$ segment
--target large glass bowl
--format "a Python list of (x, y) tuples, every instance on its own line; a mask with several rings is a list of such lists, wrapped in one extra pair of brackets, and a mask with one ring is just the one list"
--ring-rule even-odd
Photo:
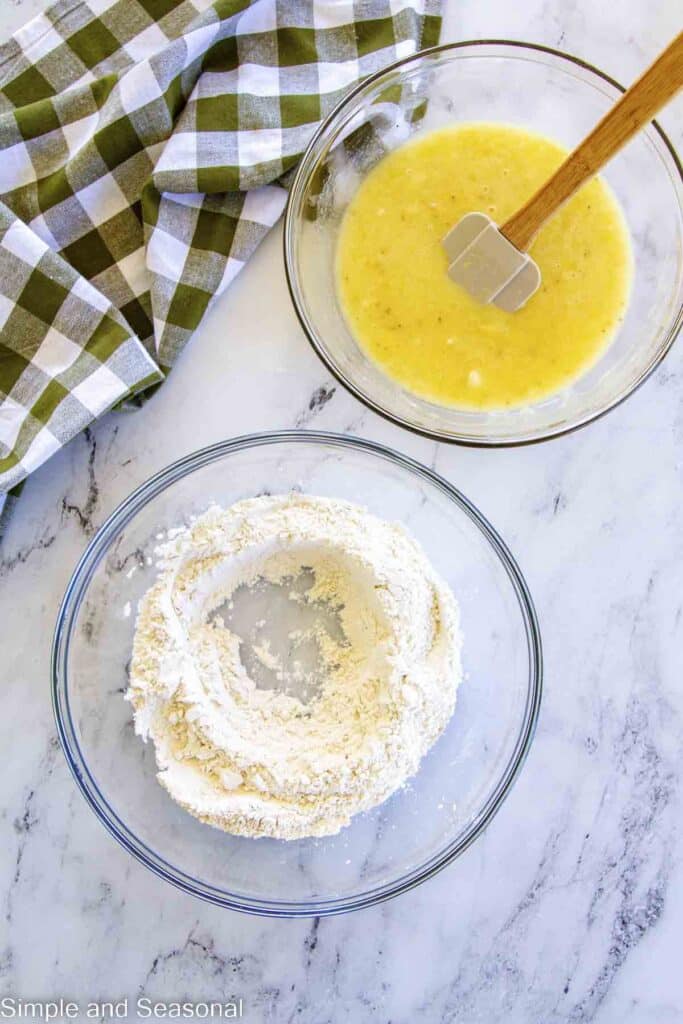
[[(537, 718), (541, 689), (540, 637), (532, 602), (522, 575), (501, 539), (476, 509), (449, 483), (411, 459), (371, 442), (323, 433), (286, 432), (248, 436), (206, 448), (167, 467), (128, 497), (97, 533), (77, 566), (59, 611), (53, 649), (53, 694), (59, 735), (75, 779), (99, 819), (123, 846), (156, 873), (186, 891), (223, 906), (266, 915), (293, 916), (329, 914), (364, 907), (411, 888), (453, 860), (482, 832), (504, 799), (528, 751)], [(464, 677), (453, 719), (409, 785), (373, 811), (357, 816), (338, 836), (293, 842), (235, 837), (203, 824), (176, 805), (155, 778), (154, 750), (133, 733), (131, 706), (124, 701), (137, 603), (156, 577), (153, 555), (160, 533), (217, 502), (225, 506), (243, 498), (295, 490), (352, 500), (387, 519), (402, 522), (415, 536), (460, 600), (464, 635)]]
[[(307, 337), (334, 375), (362, 401), (399, 424), (438, 439), (477, 445), (510, 445), (542, 440), (583, 425), (614, 407), (643, 382), (667, 352), (681, 326), (683, 307), (683, 182), (680, 161), (665, 134), (654, 123), (632, 141), (609, 164), (603, 173), (621, 203), (631, 234), (635, 267), (628, 313), (613, 342), (588, 372), (562, 391), (522, 408), (482, 411), (438, 405), (410, 393), (387, 376), (359, 347), (344, 320), (335, 289), (335, 252), (341, 219), (360, 182), (384, 154), (400, 146), (407, 138), (445, 125), (482, 120), (522, 125), (573, 148), (602, 117), (624, 89), (600, 71), (572, 57), (544, 47), (513, 42), (481, 41), (441, 46), (399, 62), (366, 80), (346, 97), (315, 135), (294, 177), (286, 213), (284, 243), (287, 276), (294, 305)], [(548, 323), (548, 332), (562, 331), (562, 323)]]

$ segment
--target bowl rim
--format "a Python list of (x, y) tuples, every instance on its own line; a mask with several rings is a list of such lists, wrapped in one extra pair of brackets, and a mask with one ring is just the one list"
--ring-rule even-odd
[[(538, 720), (542, 692), (543, 663), (540, 627), (533, 602), (524, 576), (504, 541), (485, 517), (455, 486), (431, 469), (404, 454), (379, 443), (339, 433), (302, 430), (283, 430), (247, 434), (204, 447), (171, 463), (137, 487), (105, 520), (82, 554), (69, 581), (57, 615), (51, 653), (51, 681), (52, 701), (58, 735), (68, 765), (83, 796), (105, 828), (130, 854), (156, 874), (183, 891), (216, 905), (261, 916), (291, 918), (334, 915), (371, 906), (405, 892), (437, 873), (466, 850), (486, 828), (504, 802), (528, 754)], [(193, 471), (238, 451), (286, 442), (311, 444), (363, 452), (383, 459), (433, 485), (458, 506), (487, 540), (506, 572), (516, 596), (526, 634), (528, 661), (527, 694), (523, 717), (512, 753), (492, 792), (459, 840), (454, 841), (422, 864), (390, 882), (345, 897), (290, 900), (261, 899), (224, 890), (194, 878), (170, 863), (133, 833), (109, 803), (96, 782), (81, 751), (69, 701), (68, 655), (73, 625), (89, 583), (111, 540), (150, 500)]]
[[(474, 448), (504, 448), (525, 447), (568, 435), (598, 420), (622, 404), (646, 382), (669, 353), (683, 325), (683, 300), (659, 348), (639, 375), (626, 389), (603, 407), (565, 426), (546, 430), (533, 437), (475, 438), (470, 435), (423, 428), (379, 404), (341, 371), (320, 347), (316, 333), (297, 295), (293, 239), (296, 224), (293, 213), (294, 202), (308, 178), (307, 166), (316, 147), (338, 114), (363, 91), (389, 73), (425, 57), (471, 48), (498, 46), (552, 56), (591, 73), (623, 94), (627, 88), (611, 76), (586, 60), (551, 46), (521, 40), (498, 38), (483, 38), (444, 43), (417, 51), (411, 55), (397, 60), (366, 77), (344, 95), (315, 131), (297, 167), (288, 193), (284, 216), (283, 244), (285, 275), (290, 298), (297, 318), (309, 343), (327, 369), (339, 383), (367, 408), (389, 421), (415, 434), (440, 442)], [(683, 189), (683, 163), (670, 139), (654, 118), (642, 132), (657, 134), (670, 156)]]

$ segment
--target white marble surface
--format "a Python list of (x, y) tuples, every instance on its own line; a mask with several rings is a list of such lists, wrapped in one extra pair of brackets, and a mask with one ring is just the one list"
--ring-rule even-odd
[[(683, 1021), (679, 960), (683, 919), (683, 847), (680, 836), (683, 699), (681, 680), (683, 542), (679, 511), (683, 501), (683, 350), (680, 343), (653, 379), (622, 407), (582, 432), (541, 446), (511, 451), (473, 451), (439, 446), (384, 423), (335, 386), (310, 349), (289, 306), (277, 231), (210, 316), (162, 391), (137, 414), (110, 415), (31, 478), (0, 550), (3, 712), (0, 717), (2, 842), (1, 849), (0, 995), (88, 998), (146, 994), (167, 999), (243, 996), (249, 1022), (474, 1022), (524, 1024), (578, 1021), (660, 1024)], [(295, 424), (350, 431), (389, 443), (429, 463), (458, 485), (496, 524), (517, 555), (536, 599), (545, 639), (547, 686), (538, 735), (525, 769), (505, 806), (482, 840), (435, 879), (397, 900), (358, 914), (319, 921), (267, 921), (202, 904), (155, 878), (108, 837), (74, 787), (56, 739), (49, 696), (48, 655), (56, 608), (75, 561), (98, 524), (131, 489), (167, 462), (197, 447), (231, 435)], [(448, 5), (443, 39), (507, 36), (557, 45), (597, 63), (622, 81), (631, 78), (680, 27), (681, 9), (674, 0), (598, 4), (590, 0), (463, 0)], [(2, 30), (9, 33), (44, 5), (43, 0), (1, 0)], [(661, 119), (679, 145), (683, 140), (682, 100)], [(323, 386), (331, 399), (316, 407), (310, 396)]]

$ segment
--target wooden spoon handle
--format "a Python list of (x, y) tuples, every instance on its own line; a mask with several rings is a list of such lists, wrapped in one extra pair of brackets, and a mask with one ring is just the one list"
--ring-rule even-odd
[(520, 250), (526, 250), (534, 236), (546, 220), (589, 179), (670, 100), (683, 85), (683, 32), (681, 32), (649, 68), (624, 94), (580, 145), (570, 154), (550, 179), (501, 228), (502, 233)]

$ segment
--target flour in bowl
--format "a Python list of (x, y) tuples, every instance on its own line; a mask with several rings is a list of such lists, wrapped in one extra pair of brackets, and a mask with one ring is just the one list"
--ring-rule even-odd
[[(213, 506), (158, 548), (160, 575), (139, 605), (127, 698), (133, 704), (136, 733), (154, 742), (160, 782), (178, 803), (201, 820), (237, 835), (288, 839), (335, 834), (355, 815), (382, 802), (411, 777), (452, 716), (461, 675), (459, 609), (451, 590), (437, 575), (420, 546), (401, 526), (384, 521), (346, 501), (292, 494), (243, 500), (226, 509)], [(325, 612), (312, 628), (289, 633), (294, 654), (286, 666), (265, 644), (255, 645), (249, 672), (241, 655), (242, 640), (224, 614), (243, 590), (262, 586), (280, 587), (305, 609)], [(296, 657), (297, 644), (315, 644), (321, 666), (319, 686), (307, 701), (293, 691), (306, 675)], [(255, 662), (280, 680), (278, 689), (257, 685)]]

